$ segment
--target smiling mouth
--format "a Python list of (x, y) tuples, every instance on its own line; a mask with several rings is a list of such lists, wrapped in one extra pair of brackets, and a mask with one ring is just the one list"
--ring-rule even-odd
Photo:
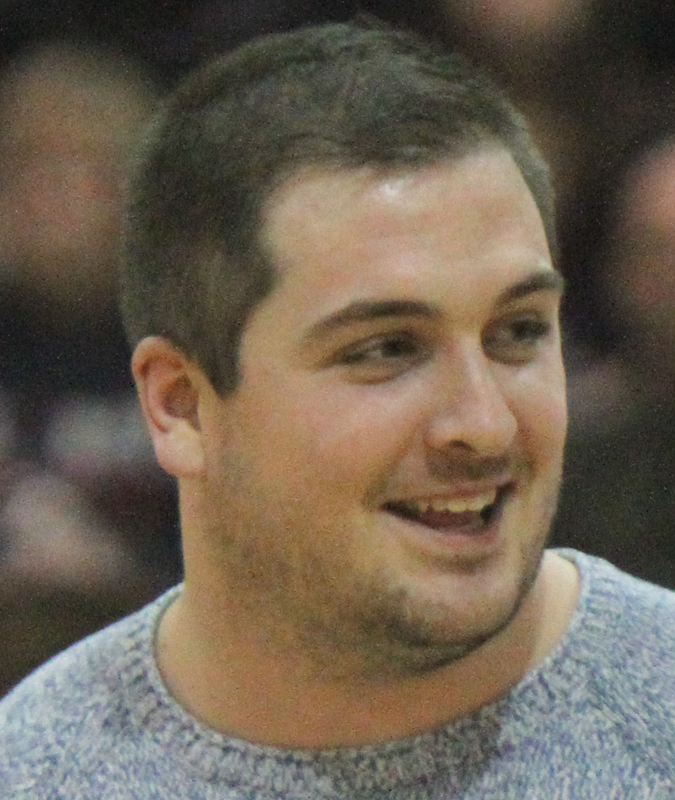
[(502, 508), (507, 491), (506, 486), (466, 499), (442, 500), (438, 499), (426, 500), (409, 500), (388, 502), (383, 507), (385, 511), (409, 522), (413, 522), (436, 531), (454, 531), (464, 533), (479, 533), (485, 531), (498, 516)]

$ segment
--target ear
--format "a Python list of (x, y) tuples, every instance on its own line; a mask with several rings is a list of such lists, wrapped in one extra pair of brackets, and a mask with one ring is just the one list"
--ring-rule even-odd
[(201, 371), (179, 350), (163, 337), (154, 336), (143, 339), (137, 346), (132, 357), (132, 369), (145, 419), (150, 432), (157, 458), (164, 470), (178, 478), (196, 477), (202, 474), (204, 463), (203, 443), (199, 420), (200, 391), (206, 380)]

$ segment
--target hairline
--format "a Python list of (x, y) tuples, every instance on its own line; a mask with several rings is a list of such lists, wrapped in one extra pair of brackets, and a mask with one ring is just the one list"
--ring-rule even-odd
[(547, 221), (515, 155), (514, 150), (507, 141), (491, 135), (487, 135), (479, 140), (471, 142), (460, 138), (452, 141), (446, 149), (420, 157), (401, 158), (388, 161), (376, 160), (359, 162), (342, 159), (308, 160), (282, 168), (278, 171), (266, 193), (260, 207), (254, 237), (256, 251), (253, 256), (263, 259), (272, 279), (268, 292), (260, 296), (250, 308), (244, 326), (259, 304), (270, 295), (283, 275), (280, 265), (276, 263), (272, 244), (266, 236), (271, 215), (278, 204), (283, 201), (284, 194), (295, 184), (314, 179), (336, 177), (361, 173), (377, 181), (414, 175), (422, 171), (460, 163), (464, 160), (473, 156), (492, 153), (505, 153), (510, 157), (535, 205), (544, 229), (555, 269), (555, 241), (551, 241)]
[[(385, 146), (352, 146), (348, 140), (309, 136), (307, 149), (302, 138), (287, 141), (288, 146), (260, 164), (243, 160), (241, 196), (247, 201), (242, 215), (235, 211), (238, 226), (231, 240), (229, 231), (213, 229), (206, 214), (207, 227), (200, 231), (199, 211), (194, 217), (196, 238), (171, 241), (180, 267), (183, 247), (188, 261), (165, 288), (175, 290), (195, 277), (207, 298), (201, 319), (191, 315), (190, 306), (173, 306), (167, 295), (148, 304), (165, 317), (156, 328), (204, 368), (217, 390), (225, 394), (236, 386), (241, 336), (252, 314), (277, 285), (282, 271), (268, 242), (264, 240), (269, 211), (287, 185), (310, 173), (339, 173), (367, 170), (376, 175), (400, 175), (458, 160), (472, 153), (496, 148), (509, 153), (522, 176), (541, 216), (552, 256), (556, 250), (555, 218), (547, 166), (529, 138), (526, 126), (519, 123), (517, 111), (490, 80), (476, 84), (477, 102), (485, 102), (486, 116), (479, 106), (471, 106), (466, 116), (460, 110), (458, 127), (436, 120), (429, 136), (394, 138)], [(282, 53), (273, 42), (300, 41), (298, 32), (243, 46), (238, 54), (197, 73), (166, 104), (150, 141), (149, 160), (141, 159), (141, 165), (155, 171), (177, 142), (187, 139), (189, 118), (194, 116), (214, 124), (220, 115), (229, 115), (236, 95), (221, 83), (227, 72), (246, 96), (250, 85), (262, 87), (273, 74), (268, 67), (276, 60), (283, 72), (304, 61), (327, 64), (350, 49), (333, 52), (325, 46), (325, 32), (321, 33), (318, 50), (311, 44)], [(126, 293), (131, 345), (150, 333), (151, 315), (135, 315), (142, 301), (142, 292), (151, 293), (141, 274), (136, 295)], [(467, 89), (475, 75), (460, 58), (454, 66), (444, 60), (444, 72), (439, 74), (440, 86), (457, 84)], [(224, 290), (215, 281), (226, 277), (231, 273), (235, 295), (230, 319), (223, 317), (216, 298)], [(144, 228), (133, 224), (133, 233), (140, 232), (140, 247), (147, 246), (151, 265), (158, 254), (159, 241), (149, 237), (153, 218), (149, 216)], [(412, 63), (422, 76), (431, 62), (423, 53), (412, 52)], [(227, 337), (215, 344), (205, 332), (210, 318)], [(133, 198), (137, 203), (146, 188), (157, 209), (156, 191), (144, 178)], [(211, 211), (218, 214), (219, 195), (214, 191)], [(209, 270), (208, 262), (223, 262), (224, 269)], [(403, 49), (395, 48), (397, 60), (409, 56)], [(400, 42), (407, 38), (404, 32), (391, 31)], [(303, 129), (290, 127), (289, 133), (304, 135)], [(250, 61), (254, 73), (241, 71)], [(241, 122), (235, 112), (232, 131)], [(139, 251), (131, 249), (132, 265)], [(458, 101), (445, 97), (451, 108)], [(130, 285), (137, 280), (132, 268)], [(289, 75), (291, 85), (300, 77)], [(372, 115), (364, 118), (372, 128)], [(364, 52), (370, 58), (370, 42)], [(243, 154), (250, 158), (250, 145)], [(194, 181), (205, 179), (195, 173)], [(376, 41), (372, 53), (379, 53)], [(235, 188), (239, 173), (234, 172)], [(418, 46), (429, 47), (419, 39)], [(360, 47), (358, 35), (353, 41)]]

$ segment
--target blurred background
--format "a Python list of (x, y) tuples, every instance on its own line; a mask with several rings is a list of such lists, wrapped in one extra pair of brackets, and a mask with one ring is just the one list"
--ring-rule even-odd
[(552, 541), (601, 555), (637, 575), (675, 589), (675, 315), (675, 5), (661, 0), (452, 0), (324, 2), (265, 0), (121, 0), (117, 3), (77, 0), (0, 0), (0, 696), (41, 662), (82, 636), (143, 605), (182, 577), (174, 485), (156, 465), (132, 390), (128, 353), (115, 305), (115, 273), (119, 246), (121, 194), (130, 147), (158, 101), (191, 67), (254, 36), (314, 22), (344, 20), (361, 11), (409, 28), (464, 53), (491, 72), (529, 119), (539, 145), (551, 164), (558, 192), (561, 268), (570, 283), (564, 310), (565, 347), (569, 373), (571, 426), (566, 479)]

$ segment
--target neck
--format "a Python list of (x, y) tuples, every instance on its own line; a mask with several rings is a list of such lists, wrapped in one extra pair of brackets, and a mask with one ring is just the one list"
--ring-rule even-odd
[(257, 637), (255, 625), (240, 624), (234, 609), (209, 603), (186, 582), (184, 592), (168, 611), (161, 624), (157, 647), (159, 666), (170, 690), (185, 709), (216, 730), (242, 739), (279, 747), (319, 749), (374, 744), (415, 735), (469, 714), (503, 694), (548, 655), (562, 637), (572, 616), (578, 595), (576, 569), (568, 562), (549, 552), (531, 592), (508, 627), (466, 657), (428, 673), (412, 676), (366, 676), (352, 671), (323, 677), (297, 652), (281, 651), (267, 639)]

